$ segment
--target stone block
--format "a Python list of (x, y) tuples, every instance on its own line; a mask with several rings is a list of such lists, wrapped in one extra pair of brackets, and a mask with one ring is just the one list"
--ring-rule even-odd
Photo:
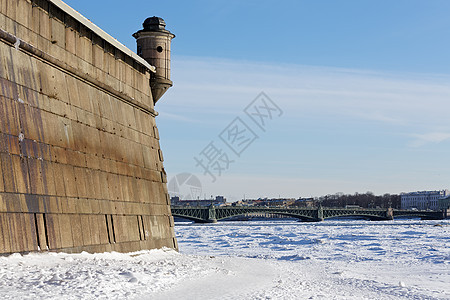
[(19, 193), (30, 193), (31, 191), (28, 172), (29, 174), (27, 162), (25, 158), (16, 155), (12, 155), (11, 158), (12, 167), (14, 171), (14, 175), (16, 187), (16, 191)]
[(40, 211), (58, 214), (63, 213), (62, 208), (61, 202), (61, 198), (55, 197), (39, 197), (42, 198), (44, 203), (48, 203), (47, 204), (44, 210), (42, 210)]
[(60, 47), (65, 47), (65, 36), (66, 30), (65, 26), (62, 22), (55, 18), (51, 18), (53, 19), (50, 19), (51, 27), (51, 43), (56, 44)]
[(49, 167), (53, 169), (54, 176), (55, 194), (55, 195), (60, 196), (65, 196), (66, 192), (64, 176), (63, 164), (55, 162), (51, 162)]
[(61, 210), (62, 214), (72, 214), (77, 213), (77, 209), (75, 199), (77, 198), (67, 197), (59, 197), (59, 201), (61, 206)]
[(63, 164), (60, 166), (62, 167), (66, 196), (71, 197), (78, 197), (77, 184), (76, 179), (75, 181), (74, 169), (71, 165), (67, 165)]
[(76, 81), (77, 83), (79, 99), (80, 108), (85, 111), (90, 112), (92, 113), (93, 111), (91, 101), (89, 94), (90, 87), (85, 84), (81, 81)]
[(50, 19), (47, 13), (44, 11), (40, 9), (39, 10), (38, 14), (39, 16), (39, 35), (48, 40), (52, 39), (51, 38), (51, 34)]
[(93, 244), (92, 239), (91, 227), (90, 220), (90, 216), (85, 214), (81, 214), (80, 216), (79, 214), (80, 220), (81, 231), (82, 241), (82, 245), (91, 245)]
[(43, 165), (42, 161), (31, 157), (27, 159), (26, 163), (28, 167), (28, 174), (30, 189), (32, 194), (39, 195), (43, 195), (49, 193), (46, 189), (46, 185), (44, 185), (45, 175)]
[(52, 152), (53, 160), (54, 162), (62, 164), (66, 164), (69, 162), (69, 158), (67, 153), (67, 149), (60, 146), (55, 146), (52, 148)]
[(90, 173), (91, 186), (93, 190), (93, 193), (91, 197), (93, 197), (97, 199), (104, 199), (103, 196), (106, 189), (107, 192), (107, 185), (105, 190), (105, 185), (104, 183), (100, 181), (100, 175), (101, 171), (91, 169), (89, 173)]
[(17, 7), (18, 3), (17, 2), (19, 1), (14, 0), (3, 0), (4, 3), (6, 1), (6, 8), (5, 12), (8, 17), (13, 20), (16, 20)]
[[(100, 45), (93, 44), (92, 47), (92, 62), (95, 67), (101, 70), (102, 68), (103, 70), (103, 57), (104, 53), (102, 47), (98, 46)], [(98, 77), (97, 80), (100, 80)]]
[(104, 244), (109, 243), (108, 236), (108, 230), (106, 226), (106, 221), (104, 217), (103, 219), (103, 215), (96, 215), (96, 218), (98, 222), (98, 228), (99, 232), (100, 244)]
[(86, 200), (89, 202), (91, 209), (91, 213), (94, 214), (100, 214), (102, 213), (100, 203), (101, 200), (99, 200), (90, 198)]
[(111, 192), (110, 189), (107, 179), (107, 174), (106, 172), (98, 171), (97, 174), (98, 174), (100, 190), (101, 199), (103, 199), (112, 200), (114, 196)]
[(11, 155), (4, 153), (0, 153), (1, 166), (2, 170), (4, 186), (4, 191), (6, 192), (13, 193), (17, 192), (13, 166), (12, 159)]
[(9, 222), (9, 215), (11, 214), (4, 213), (0, 213), (0, 251), (3, 253), (8, 253), (12, 252), (11, 239), (10, 229)]
[(5, 1), (1, 1), (0, 4), (0, 15), (6, 16), (7, 10), (7, 3), (9, 2)]
[(5, 196), (8, 195), (2, 192), (0, 192), (0, 213), (8, 212), (7, 201)]
[(128, 183), (128, 178), (125, 176), (119, 176), (119, 182), (121, 193), (120, 199), (123, 201), (127, 202), (131, 201), (130, 197), (130, 193)]
[[(4, 106), (4, 111), (5, 115), (4, 116), (7, 121), (6, 122), (6, 128), (5, 132), (10, 134), (13, 135), (18, 136), (20, 133), (19, 121), (19, 117), (17, 109), (17, 102), (13, 101), (11, 97), (16, 97), (13, 93), (12, 91), (9, 98), (11, 99), (7, 99), (3, 102)], [(9, 84), (3, 84), (3, 86), (7, 86), (5, 90), (8, 90), (9, 86)]]
[(88, 168), (84, 168), (84, 176), (86, 184), (85, 187), (85, 197), (93, 199), (94, 197), (95, 199), (95, 188), (94, 184), (92, 180), (92, 170), (91, 170)]
[(112, 213), (115, 214), (123, 214), (125, 210), (125, 208), (124, 208), (126, 203), (119, 201), (111, 201), (111, 205), (113, 209)]
[(37, 251), (39, 246), (38, 244), (37, 237), (36, 224), (34, 214), (28, 213), (25, 213), (21, 214), (17, 214), (19, 215), (21, 220), (20, 221), (23, 227), (21, 228), (24, 244), (25, 251)]
[(73, 245), (74, 247), (78, 247), (84, 245), (84, 237), (83, 228), (81, 222), (81, 215), (79, 214), (74, 214), (70, 216), (71, 227), (73, 239)]
[[(2, 163), (0, 158), (0, 193), (5, 192), (5, 188), (3, 176), (3, 172), (1, 171), (2, 169)], [(1, 197), (0, 195), (0, 211), (0, 212), (4, 210), (1, 209), (2, 208)], [(4, 138), (1, 135), (0, 134), (0, 139)], [(4, 151), (3, 153), (5, 153)]]
[(108, 167), (109, 173), (117, 174), (118, 173), (118, 169), (117, 162), (114, 158), (112, 159), (110, 159), (105, 162), (109, 165)]
[(54, 216), (59, 219), (60, 232), (61, 238), (61, 248), (65, 248), (72, 247), (74, 246), (71, 219), (72, 215), (70, 214), (55, 214)]
[(101, 209), (101, 212), (105, 214), (113, 214), (114, 212), (113, 202), (108, 200), (99, 200), (99, 204)]
[(68, 26), (66, 27), (65, 28), (65, 48), (68, 52), (72, 54), (76, 54), (77, 53), (76, 49), (77, 45), (76, 40), (77, 42), (77, 33), (72, 27)]
[(88, 196), (87, 193), (86, 183), (87, 185), (86, 179), (86, 175), (85, 168), (75, 167), (73, 168), (75, 177), (75, 183), (77, 191), (77, 196), (86, 198)]
[(24, 226), (22, 218), (21, 219), (22, 214), (14, 213), (8, 213), (7, 216), (7, 226), (9, 227), (11, 243), (11, 252), (19, 252), (26, 248), (24, 240), (24, 236), (22, 230), (23, 226)]
[(137, 188), (136, 179), (132, 177), (128, 177), (128, 176), (122, 178), (124, 186), (126, 186), (128, 193), (125, 197), (126, 201), (131, 202), (136, 202), (136, 196)]
[(3, 27), (1, 28), (8, 32), (14, 34), (16, 33), (16, 29), (17, 23), (12, 19), (6, 16), (4, 20), (5, 21), (2, 25)]
[(75, 198), (77, 199), (73, 199), (76, 204), (76, 212), (79, 214), (92, 214), (91, 201), (88, 200), (90, 199), (84, 198)]
[(20, 18), (17, 19), (17, 23), (18, 22), (25, 27), (29, 32), (29, 29), (32, 25), (32, 6), (31, 2), (27, 1), (16, 1), (17, 3), (17, 9), (20, 13)]
[(86, 158), (86, 154), (80, 151), (77, 151), (67, 150), (69, 160), (73, 166), (74, 166), (82, 168), (86, 168), (87, 167)]
[(127, 237), (125, 233), (125, 223), (124, 225), (125, 216), (117, 215), (112, 215), (112, 221), (115, 239), (116, 243), (120, 243), (125, 242), (127, 241)]

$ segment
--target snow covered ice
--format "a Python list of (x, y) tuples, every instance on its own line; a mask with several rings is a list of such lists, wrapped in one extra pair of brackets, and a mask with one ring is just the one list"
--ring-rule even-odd
[(220, 222), (216, 224), (191, 224), (177, 223), (176, 230), (180, 249), (180, 253), (167, 249), (135, 252), (126, 254), (116, 253), (89, 254), (37, 253), (24, 255), (16, 254), (0, 258), (0, 298), (5, 299), (157, 299), (450, 299), (450, 248), (450, 220), (440, 221), (426, 221), (412, 220), (376, 222), (354, 220), (350, 221), (326, 221), (318, 223), (301, 223), (293, 221), (251, 222)]

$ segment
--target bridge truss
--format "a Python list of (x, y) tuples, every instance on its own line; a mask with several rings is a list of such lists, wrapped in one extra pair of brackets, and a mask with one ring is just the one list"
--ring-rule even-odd
[(192, 220), (196, 222), (210, 223), (236, 216), (242, 216), (255, 213), (264, 213), (276, 215), (290, 216), (305, 221), (314, 222), (323, 221), (324, 219), (340, 217), (361, 217), (372, 220), (391, 220), (395, 217), (418, 217), (424, 219), (443, 219), (445, 215), (443, 211), (422, 211), (398, 210), (390, 208), (386, 209), (345, 208), (329, 208), (320, 206), (315, 208), (297, 208), (275, 207), (260, 207), (238, 206), (229, 206), (217, 207), (211, 206), (207, 207), (203, 206), (194, 207), (184, 206), (171, 206), (172, 216), (180, 217)]

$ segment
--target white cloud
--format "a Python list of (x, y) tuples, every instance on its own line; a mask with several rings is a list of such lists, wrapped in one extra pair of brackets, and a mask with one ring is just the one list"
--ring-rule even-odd
[(200, 123), (201, 121), (197, 119), (191, 118), (185, 115), (171, 113), (166, 111), (163, 112), (163, 117), (166, 119), (170, 120), (174, 120), (179, 121), (191, 123)]
[(420, 134), (416, 134), (412, 136), (416, 139), (409, 144), (413, 147), (420, 147), (425, 145), (431, 143), (437, 144), (445, 141), (450, 140), (450, 133), (440, 132), (430, 132), (432, 133)]

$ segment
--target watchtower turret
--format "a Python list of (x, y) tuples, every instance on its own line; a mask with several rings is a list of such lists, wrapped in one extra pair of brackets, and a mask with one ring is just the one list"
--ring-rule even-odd
[(150, 82), (153, 99), (155, 104), (161, 97), (173, 84), (170, 78), (170, 52), (171, 40), (176, 36), (169, 31), (165, 29), (166, 24), (163, 19), (155, 16), (146, 19), (143, 24), (143, 29), (133, 34), (133, 37), (136, 38), (137, 44), (137, 54), (146, 60), (150, 64), (156, 67), (156, 73), (152, 74)]

